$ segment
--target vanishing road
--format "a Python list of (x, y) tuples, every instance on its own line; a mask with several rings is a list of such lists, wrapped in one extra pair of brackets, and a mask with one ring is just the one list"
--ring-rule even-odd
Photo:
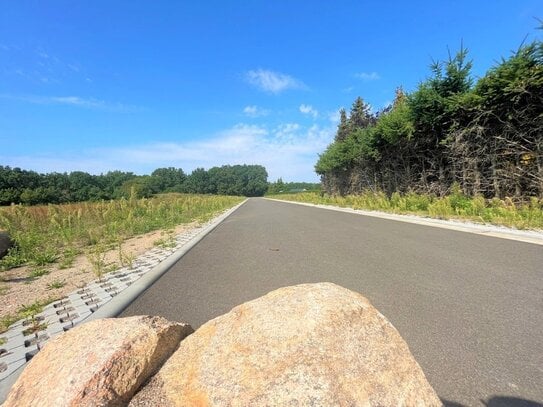
[(168, 272), (125, 310), (122, 315), (151, 314), (189, 323), (195, 328), (241, 303), (253, 299), (279, 287), (301, 283), (330, 281), (358, 292), (367, 297), (398, 329), (439, 395), (449, 406), (504, 405), (534, 406), (528, 400), (543, 403), (543, 246), (413, 224), (260, 199), (251, 199), (229, 217), (190, 251)]

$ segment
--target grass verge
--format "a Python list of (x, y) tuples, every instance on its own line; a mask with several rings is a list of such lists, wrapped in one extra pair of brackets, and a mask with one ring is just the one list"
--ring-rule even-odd
[(521, 229), (543, 230), (543, 200), (534, 198), (527, 204), (517, 205), (510, 199), (502, 200), (498, 199), (486, 200), (482, 197), (469, 198), (456, 189), (450, 196), (440, 197), (412, 193), (404, 194), (395, 193), (389, 197), (383, 193), (367, 191), (359, 195), (339, 196), (322, 195), (318, 193), (306, 193), (271, 195), (267, 197), (283, 200), (328, 205), (358, 209), (380, 211), (397, 214), (411, 214), (440, 219), (468, 220), (478, 223), (499, 225)]
[(76, 255), (99, 245), (112, 246), (131, 237), (162, 229), (170, 229), (178, 225), (196, 221), (205, 222), (219, 212), (229, 208), (242, 201), (242, 197), (181, 194), (165, 194), (147, 199), (125, 199), (110, 201), (57, 205), (37, 206), (27, 206), (17, 205), (0, 208), (0, 229), (8, 232), (17, 245), (0, 262), (0, 271), (27, 264), (40, 267), (55, 263), (67, 268)]

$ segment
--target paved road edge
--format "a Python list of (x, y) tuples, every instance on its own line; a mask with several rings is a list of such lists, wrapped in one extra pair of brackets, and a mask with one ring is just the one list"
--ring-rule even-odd
[[(206, 236), (222, 223), (228, 217), (248, 201), (246, 198), (244, 201), (231, 208), (213, 220), (213, 222), (192, 239), (146, 274), (116, 296), (106, 304), (99, 308), (92, 314), (81, 323), (84, 323), (98, 319), (115, 317), (121, 313), (124, 309), (153, 284), (187, 253)], [(2, 381), (0, 381), (0, 405), (4, 402), (11, 388), (26, 366), (26, 364), (16, 370)]]
[(525, 231), (490, 225), (484, 225), (447, 220), (420, 217), (413, 215), (403, 215), (374, 211), (370, 211), (327, 205), (290, 201), (271, 198), (263, 198), (267, 200), (285, 203), (294, 204), (322, 209), (330, 210), (397, 221), (433, 227), (448, 229), (462, 232), (511, 240), (539, 245), (543, 245), (543, 232)]
[(103, 318), (115, 317), (119, 314), (140, 295), (152, 285), (188, 252), (206, 236), (211, 232), (240, 207), (247, 202), (248, 198), (241, 203), (235, 206), (215, 219), (211, 224), (186, 244), (157, 266), (151, 271), (138, 280), (132, 285), (95, 312), (84, 321), (86, 322)]

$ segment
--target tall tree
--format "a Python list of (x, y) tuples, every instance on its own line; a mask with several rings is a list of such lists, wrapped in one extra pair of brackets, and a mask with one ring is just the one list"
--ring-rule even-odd
[(151, 175), (150, 184), (152, 190), (156, 193), (177, 190), (175, 189), (179, 189), (186, 179), (186, 176), (184, 172), (181, 168), (167, 167), (169, 168), (159, 168), (153, 171)]
[(349, 119), (350, 129), (352, 131), (365, 128), (369, 126), (374, 123), (375, 119), (371, 112), (371, 108), (369, 104), (365, 103), (361, 97), (357, 97), (352, 106)]
[(350, 129), (349, 127), (349, 123), (345, 109), (342, 108), (340, 111), (340, 121), (338, 125), (337, 132), (335, 137), (335, 141), (340, 142), (345, 140), (349, 134)]

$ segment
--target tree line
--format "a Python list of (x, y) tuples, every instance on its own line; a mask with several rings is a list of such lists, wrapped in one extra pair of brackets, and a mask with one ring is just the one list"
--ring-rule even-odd
[(42, 173), (6, 166), (0, 166), (0, 205), (61, 203), (115, 199), (123, 197), (147, 197), (158, 193), (171, 192), (250, 196), (261, 196), (267, 191), (267, 171), (262, 165), (230, 165), (207, 169), (196, 168), (189, 176), (180, 168), (158, 168), (149, 175), (137, 175), (131, 172), (113, 171), (98, 175), (78, 171), (67, 173)]
[(321, 188), (320, 183), (298, 182), (284, 182), (281, 177), (275, 182), (270, 182), (268, 188), (267, 193), (271, 195), (274, 194), (288, 193), (307, 192), (320, 192)]
[(455, 55), (431, 65), (431, 75), (409, 94), (398, 88), (392, 105), (374, 114), (360, 96), (355, 100), (349, 114), (342, 110), (335, 138), (318, 160), (315, 169), (321, 176), (323, 189), (330, 194), (355, 194), (365, 190), (379, 190), (387, 193), (404, 192), (430, 193), (441, 196), (449, 193), (456, 184), (465, 195), (503, 198), (508, 197), (521, 200), (531, 197), (543, 198), (543, 43), (537, 40), (521, 47), (508, 58), (504, 59), (475, 82), (471, 74), (472, 61), (468, 59), (468, 51), (462, 47)]

